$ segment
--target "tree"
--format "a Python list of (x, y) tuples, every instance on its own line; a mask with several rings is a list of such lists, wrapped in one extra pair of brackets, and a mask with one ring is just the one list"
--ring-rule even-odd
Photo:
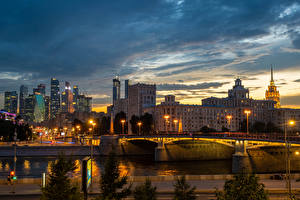
[(209, 128), (208, 126), (204, 126), (200, 129), (200, 132), (206, 133), (215, 132), (217, 131), (213, 128)]
[(102, 135), (109, 134), (110, 128), (110, 117), (103, 116), (100, 123), (99, 129), (100, 135)]
[(251, 130), (251, 132), (260, 133), (266, 132), (265, 131), (265, 126), (266, 126), (264, 122), (258, 121), (254, 121), (256, 122), (252, 125)]
[(241, 122), (240, 123), (240, 131), (243, 132), (247, 132), (247, 120), (245, 119)]
[(114, 120), (114, 132), (118, 134), (123, 134), (121, 133), (126, 134), (127, 132), (127, 124), (125, 121), (124, 126), (124, 133), (123, 133), (121, 120), (126, 120), (126, 114), (122, 111), (118, 113), (117, 113)]
[(101, 178), (100, 185), (101, 194), (95, 199), (100, 200), (108, 200), (106, 199), (113, 200), (119, 200), (123, 198), (126, 198), (131, 192), (131, 185), (128, 187), (123, 188), (127, 183), (127, 176), (120, 177), (120, 174), (118, 166), (118, 162), (115, 154), (113, 150), (112, 152), (110, 152), (109, 156), (106, 162), (105, 161), (105, 166), (104, 173), (101, 174)]
[(224, 191), (222, 192), (216, 191), (216, 194), (217, 200), (267, 200), (268, 196), (264, 189), (264, 185), (262, 183), (258, 183), (258, 177), (253, 174), (247, 174), (243, 173), (234, 176), (233, 180), (227, 180), (224, 185)]
[(268, 122), (266, 125), (266, 132), (269, 133), (282, 133), (283, 131), (272, 122)]
[(172, 186), (174, 186), (174, 200), (194, 200), (196, 199), (195, 192), (196, 187), (191, 188), (191, 187), (186, 181), (185, 177), (184, 176), (180, 176), (182, 177), (177, 178), (176, 183)]
[(222, 127), (222, 132), (229, 132), (229, 129), (227, 127), (223, 126)]
[(150, 179), (147, 178), (144, 184), (136, 186), (135, 190), (134, 191), (134, 199), (137, 200), (156, 200), (156, 187), (153, 187), (151, 183)]
[(131, 128), (132, 133), (134, 134), (138, 134), (138, 128), (137, 124), (140, 120), (140, 118), (135, 115), (133, 115), (130, 120)]
[(46, 187), (42, 189), (42, 194), (41, 199), (44, 200), (77, 200), (82, 199), (79, 188), (77, 185), (73, 185), (70, 178), (69, 178), (67, 174), (74, 171), (77, 167), (73, 161), (72, 162), (71, 158), (67, 159), (66, 158), (63, 154), (61, 154), (56, 161), (51, 164), (51, 171), (49, 175), (49, 178), (47, 182)]
[(142, 124), (141, 129), (141, 134), (144, 135), (150, 135), (153, 131), (154, 127), (153, 126), (154, 122), (153, 124), (153, 116), (151, 114), (147, 113), (145, 113), (145, 114), (141, 116), (141, 120)]

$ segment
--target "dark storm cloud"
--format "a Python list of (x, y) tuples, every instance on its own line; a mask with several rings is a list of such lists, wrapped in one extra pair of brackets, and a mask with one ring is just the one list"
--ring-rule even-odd
[[(238, 0), (195, 1), (191, 0), (182, 1), (170, 0), (133, 0), (129, 1), (119, 0), (109, 1), (87, 0), (28, 0), (18, 1), (13, 0), (2, 2), (0, 8), (0, 78), (4, 79), (2, 73), (9, 73), (16, 77), (5, 83), (5, 89), (15, 89), (24, 83), (34, 85), (53, 76), (66, 80), (75, 81), (92, 92), (110, 94), (111, 78), (117, 74), (134, 78), (138, 76), (136, 72), (145, 67), (145, 72), (153, 73), (155, 77), (162, 78), (185, 73), (190, 73), (196, 70), (204, 70), (232, 63), (234, 58), (222, 55), (233, 50), (236, 57), (248, 56), (241, 48), (254, 48), (256, 44), (252, 46), (242, 46), (252, 44), (242, 44), (238, 50), (232, 44), (243, 39), (263, 37), (269, 35), (271, 27), (283, 25), (287, 27), (286, 34), (290, 37), (295, 48), (299, 48), (299, 34), (292, 28), (300, 25), (300, 15), (298, 10), (291, 12), (285, 11), (291, 6), (295, 6), (298, 1), (286, 0), (271, 0), (267, 2), (259, 0), (242, 1)], [(298, 55), (283, 53), (279, 56), (274, 55), (257, 59), (257, 62), (272, 63), (277, 60), (280, 67), (293, 66), (298, 63)], [(254, 62), (240, 65), (233, 68), (254, 76), (254, 71), (265, 67)], [(177, 87), (184, 89), (199, 89), (221, 86), (204, 83), (191, 86), (181, 85), (161, 85), (162, 88), (176, 90)], [(168, 55), (175, 52), (181, 52), (181, 57), (172, 58), (164, 58), (169, 62), (160, 62), (156, 55)], [(153, 68), (147, 69), (146, 62), (158, 64)], [(97, 103), (103, 103), (109, 99), (96, 99)], [(235, 75), (224, 74), (224, 77)], [(180, 77), (184, 82), (188, 81)]]
[[(98, 1), (70, 0), (60, 1), (56, 0), (40, 1), (6, 1), (0, 5), (0, 71), (11, 72), (30, 73), (45, 77), (60, 75), (71, 77), (87, 76), (97, 71), (109, 70), (113, 73), (120, 72), (121, 66), (125, 59), (135, 53), (154, 50), (161, 50), (166, 51), (177, 48), (187, 43), (202, 42), (211, 42), (223, 40), (233, 40), (267, 34), (270, 26), (284, 21), (278, 17), (285, 7), (292, 4), (292, 1), (269, 1), (265, 3), (261, 1), (185, 1), (180, 4), (176, 1), (143, 1), (139, 0), (133, 1)], [(122, 68), (121, 73), (126, 74), (132, 72)]]
[(207, 83), (201, 83), (194, 85), (176, 84), (163, 84), (157, 85), (157, 89), (158, 91), (171, 90), (194, 90), (201, 89), (216, 88), (220, 87), (225, 84), (228, 84), (228, 82), (221, 83), (217, 82), (211, 82)]

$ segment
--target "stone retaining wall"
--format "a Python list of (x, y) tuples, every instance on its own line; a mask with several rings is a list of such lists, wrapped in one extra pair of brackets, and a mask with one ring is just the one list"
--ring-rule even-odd
[[(154, 182), (175, 181), (178, 176), (129, 176), (128, 179), (129, 182), (143, 182), (148, 178), (153, 182)], [(209, 180), (223, 180), (232, 179), (234, 175), (230, 174), (223, 174), (221, 175), (185, 175), (186, 180), (190, 181)], [(17, 182), (19, 184), (41, 184), (41, 178), (25, 178), (21, 179), (18, 179)], [(257, 174), (260, 180), (264, 180), (271, 179), (271, 177), (279, 174)], [(291, 179), (298, 179), (300, 178), (300, 174), (291, 174)], [(100, 178), (101, 177), (93, 177), (93, 182), (99, 182)], [(72, 178), (72, 181), (75, 182), (80, 183), (80, 178)], [(7, 183), (6, 179), (0, 179), (0, 184), (7, 184)]]

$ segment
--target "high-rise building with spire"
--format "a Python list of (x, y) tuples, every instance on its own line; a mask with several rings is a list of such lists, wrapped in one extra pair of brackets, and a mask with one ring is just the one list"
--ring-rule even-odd
[(277, 89), (277, 85), (276, 87), (274, 82), (273, 75), (273, 68), (271, 65), (271, 76), (270, 85), (268, 86), (268, 90), (266, 91), (265, 96), (266, 100), (271, 100), (276, 101), (275, 108), (280, 108), (280, 95), (278, 90)]

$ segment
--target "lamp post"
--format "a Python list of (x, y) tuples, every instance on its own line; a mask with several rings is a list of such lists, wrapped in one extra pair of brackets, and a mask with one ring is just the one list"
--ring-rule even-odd
[(168, 127), (167, 129), (168, 119), (171, 117), (168, 115), (164, 115), (163, 117), (165, 120), (165, 129), (167, 135), (168, 133)]
[(175, 129), (178, 135), (178, 127), (177, 126), (178, 120), (176, 119), (173, 120), (175, 127)]
[(93, 136), (94, 130), (94, 126), (97, 124), (92, 120), (90, 120), (89, 123), (91, 124), (93, 128), (92, 127), (92, 132), (91, 147), (91, 187), (92, 189), (93, 180), (92, 176), (93, 178), (93, 166), (92, 168), (93, 164), (93, 138), (94, 134)]
[(137, 124), (139, 128), (139, 135), (141, 135), (141, 128), (142, 122), (139, 121)]
[[(290, 167), (291, 169), (290, 162), (290, 145), (287, 136), (287, 125), (293, 126), (295, 125), (295, 121), (291, 120), (287, 121), (287, 119), (284, 124), (284, 130), (285, 136), (284, 134), (285, 141), (286, 157), (286, 186), (288, 194), (288, 198), (292, 200), (291, 186), (290, 173)], [(299, 152), (298, 153), (299, 155)]]
[(126, 120), (124, 119), (121, 120), (122, 128), (122, 134), (125, 134), (124, 129), (124, 127)]
[(250, 113), (251, 115), (251, 111), (249, 110), (245, 110), (244, 113), (246, 114), (247, 118), (247, 137), (249, 133), (249, 118), (248, 120)]
[(65, 132), (64, 137), (65, 139), (67, 134), (67, 129), (69, 128), (65, 127), (63, 128), (64, 130), (64, 134)]
[(232, 115), (227, 115), (226, 118), (228, 121), (228, 127), (230, 133), (230, 130), (231, 126), (230, 128), (231, 123)]

